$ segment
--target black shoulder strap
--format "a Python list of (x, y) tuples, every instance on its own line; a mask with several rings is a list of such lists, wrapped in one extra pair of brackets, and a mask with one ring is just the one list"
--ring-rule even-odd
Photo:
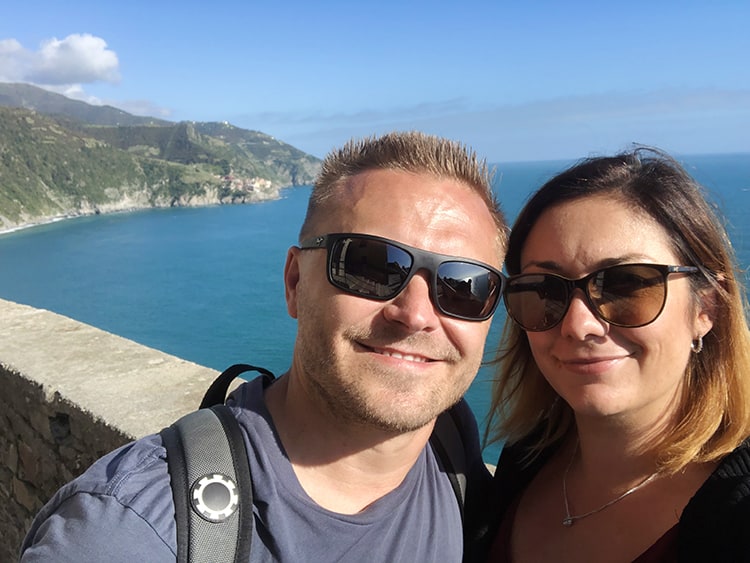
[(459, 426), (460, 421), (452, 408), (438, 416), (430, 440), (431, 445), (441, 461), (451, 483), (459, 505), (462, 518), (463, 518), (467, 481), (467, 464), (464, 444)]
[(267, 377), (274, 379), (274, 374), (265, 368), (254, 366), (247, 364), (234, 364), (222, 372), (209, 387), (204, 396), (199, 408), (206, 408), (215, 405), (224, 404), (229, 386), (233, 380), (243, 373), (249, 371), (256, 371)]
[(253, 528), (252, 485), (247, 455), (239, 424), (227, 406), (219, 405), (208, 409), (203, 409), (187, 414), (161, 433), (166, 450), (175, 508), (177, 531), (177, 561), (181, 563), (205, 561), (234, 563), (248, 560), (252, 534), (244, 532)]
[(162, 440), (167, 452), (167, 460), (174, 500), (177, 535), (177, 563), (212, 561), (216, 563), (243, 563), (249, 560), (253, 523), (252, 483), (246, 447), (239, 424), (229, 408), (223, 404), (229, 384), (240, 374), (246, 371), (255, 370), (270, 378), (274, 377), (270, 371), (245, 364), (236, 364), (221, 373), (208, 389), (202, 401), (200, 410), (189, 413), (161, 432)]

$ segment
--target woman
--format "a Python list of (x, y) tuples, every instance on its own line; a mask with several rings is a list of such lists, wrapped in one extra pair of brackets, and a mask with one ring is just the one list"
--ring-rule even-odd
[(505, 298), (509, 317), (498, 356), (498, 376), (493, 392), (494, 438), (506, 442), (495, 477), (498, 491), (496, 529), (490, 556), (491, 561), (750, 561), (750, 426), (750, 342), (743, 285), (727, 233), (696, 182), (671, 158), (655, 150), (640, 148), (626, 154), (584, 161), (547, 182), (526, 204), (512, 230), (506, 262), (509, 278)]

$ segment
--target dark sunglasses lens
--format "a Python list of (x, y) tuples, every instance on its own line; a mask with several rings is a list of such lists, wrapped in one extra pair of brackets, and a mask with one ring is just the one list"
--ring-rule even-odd
[(528, 274), (509, 280), (504, 295), (506, 306), (509, 316), (513, 319), (523, 328), (530, 331), (542, 331), (551, 328), (561, 320), (567, 310), (568, 302), (568, 290), (564, 281), (552, 275), (540, 274)]
[(646, 265), (623, 265), (609, 268), (599, 272), (590, 279), (588, 290), (591, 301), (603, 319), (615, 325), (626, 327), (639, 327), (654, 321), (660, 314), (666, 299), (666, 289), (665, 276), (659, 269)]
[(499, 275), (479, 265), (462, 262), (442, 262), (438, 268), (436, 289), (438, 305), (444, 313), (467, 319), (483, 320), (489, 317), (493, 312), (502, 288), (502, 281)]
[(331, 250), (330, 263), (330, 272), (331, 280), (338, 288), (360, 295), (375, 298), (388, 299), (394, 296), (401, 288), (408, 275), (413, 262), (412, 257), (404, 250), (384, 242), (363, 238), (349, 237), (337, 240)]

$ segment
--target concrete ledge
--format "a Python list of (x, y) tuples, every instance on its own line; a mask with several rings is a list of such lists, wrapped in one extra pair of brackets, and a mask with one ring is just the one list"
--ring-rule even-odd
[(134, 439), (155, 432), (197, 407), (205, 391), (217, 372), (51, 312), (0, 300), (0, 364), (41, 385), (46, 401), (51, 402), (55, 397), (76, 405)]
[(0, 299), (0, 455), (0, 561), (16, 561), (18, 547), (34, 515), (61, 485), (75, 477), (102, 455), (132, 440), (158, 431), (186, 413), (197, 408), (205, 391), (216, 376), (216, 371), (155, 350), (54, 313)]

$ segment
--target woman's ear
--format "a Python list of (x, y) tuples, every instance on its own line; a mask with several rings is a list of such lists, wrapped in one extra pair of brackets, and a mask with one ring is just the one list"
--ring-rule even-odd
[(696, 315), (694, 322), (695, 334), (696, 338), (705, 336), (712, 329), (718, 308), (717, 304), (718, 298), (715, 287), (700, 291), (698, 297), (698, 301)]

